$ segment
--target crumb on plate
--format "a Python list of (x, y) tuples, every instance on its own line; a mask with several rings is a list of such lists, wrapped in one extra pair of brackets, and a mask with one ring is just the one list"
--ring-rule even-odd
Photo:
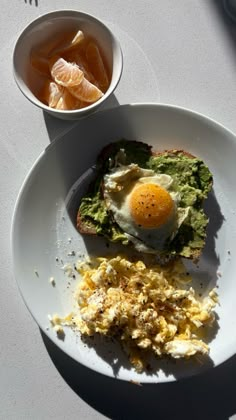
[(56, 284), (55, 279), (54, 277), (50, 277), (49, 280), (49, 282), (54, 288)]
[(58, 338), (63, 339), (65, 338), (65, 333), (63, 327), (60, 325), (56, 325), (52, 328), (54, 328), (54, 330), (56, 333), (58, 337)]

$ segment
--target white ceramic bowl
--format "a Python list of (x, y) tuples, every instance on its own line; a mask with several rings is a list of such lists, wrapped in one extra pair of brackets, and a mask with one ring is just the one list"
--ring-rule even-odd
[[(13, 56), (13, 67), (15, 79), (18, 86), (24, 95), (35, 105), (54, 116), (63, 119), (75, 120), (96, 111), (107, 99), (112, 93), (116, 87), (122, 74), (123, 62), (122, 52), (118, 41), (109, 29), (99, 20), (93, 16), (76, 10), (60, 10), (43, 15), (32, 22), (23, 30), (16, 43)], [(106, 64), (108, 68), (111, 78), (110, 85), (103, 97), (96, 102), (82, 109), (66, 111), (62, 110), (56, 110), (47, 106), (38, 99), (32, 91), (29, 84), (30, 72), (35, 72), (30, 67), (30, 55), (32, 48), (45, 42), (55, 34), (61, 31), (76, 31), (80, 29), (86, 34), (93, 37), (101, 49), (106, 60)]]
[[(121, 379), (157, 383), (175, 380), (202, 372), (209, 367), (218, 365), (236, 353), (236, 319), (235, 315), (236, 297), (236, 242), (235, 211), (236, 207), (235, 178), (236, 136), (222, 126), (201, 115), (173, 106), (140, 104), (122, 106), (94, 114), (79, 121), (70, 132), (62, 136), (48, 146), (34, 165), (26, 179), (19, 194), (15, 209), (12, 230), (12, 241), (14, 272), (23, 297), (29, 309), (41, 328), (57, 346), (80, 363), (106, 375)], [(153, 146), (154, 150), (173, 149), (183, 149), (203, 159), (212, 171), (214, 179), (214, 188), (205, 204), (205, 209), (210, 219), (206, 245), (198, 265), (188, 262), (188, 269), (196, 287), (201, 286), (201, 292), (204, 297), (213, 287), (218, 287), (220, 305), (216, 309), (218, 317), (216, 325), (206, 338), (210, 346), (210, 358), (201, 363), (195, 360), (177, 360), (176, 364), (167, 359), (153, 361), (153, 371), (140, 373), (134, 371), (119, 346), (102, 340), (92, 346), (86, 345), (75, 332), (67, 328), (64, 341), (58, 339), (48, 320), (47, 315), (55, 313), (64, 316), (73, 310), (73, 292), (78, 280), (69, 280), (62, 269), (63, 265), (67, 263), (73, 266), (79, 256), (117, 254), (117, 245), (106, 247), (106, 242), (102, 238), (90, 236), (82, 237), (75, 228), (76, 214), (81, 197), (86, 190), (96, 158), (104, 146), (121, 138), (143, 141)], [(53, 288), (49, 280), (52, 275), (55, 279), (57, 285)], [(78, 132), (83, 141), (78, 143)]]

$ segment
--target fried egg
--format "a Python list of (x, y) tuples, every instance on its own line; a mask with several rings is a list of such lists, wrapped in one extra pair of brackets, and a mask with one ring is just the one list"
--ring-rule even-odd
[(188, 215), (189, 209), (179, 207), (180, 196), (178, 192), (174, 191), (173, 185), (174, 181), (172, 177), (166, 174), (157, 174), (152, 170), (140, 168), (136, 163), (116, 168), (110, 173), (104, 176), (104, 197), (107, 208), (112, 214), (115, 221), (124, 232), (127, 237), (134, 245), (137, 250), (147, 252), (163, 251), (167, 242), (173, 240), (177, 233), (179, 228)]

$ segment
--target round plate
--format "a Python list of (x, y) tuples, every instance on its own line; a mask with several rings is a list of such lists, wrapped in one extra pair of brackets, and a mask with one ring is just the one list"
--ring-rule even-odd
[[(56, 345), (77, 361), (103, 374), (121, 379), (153, 383), (169, 381), (196, 374), (212, 366), (218, 365), (233, 355), (236, 349), (235, 323), (236, 285), (235, 281), (236, 263), (235, 253), (236, 245), (235, 211), (236, 207), (235, 176), (236, 137), (230, 132), (215, 122), (203, 116), (184, 109), (166, 105), (144, 104), (136, 104), (123, 106), (101, 112), (78, 122), (70, 132), (50, 144), (37, 160), (26, 179), (19, 194), (14, 213), (12, 231), (12, 241), (14, 272), (21, 292), (27, 306), (40, 327)], [(80, 197), (85, 191), (91, 172), (91, 168), (104, 145), (122, 138), (143, 141), (153, 146), (154, 150), (173, 149), (183, 149), (203, 159), (213, 173), (214, 179), (214, 188), (206, 203), (206, 211), (210, 219), (206, 244), (199, 265), (188, 264), (195, 283), (201, 286), (201, 293), (206, 293), (213, 287), (218, 286), (220, 304), (217, 308), (217, 325), (212, 329), (210, 337), (206, 337), (210, 345), (210, 357), (202, 363), (192, 360), (156, 360), (152, 362), (152, 370), (138, 374), (131, 368), (126, 356), (120, 348), (119, 344), (105, 340), (99, 340), (84, 343), (79, 334), (65, 328), (65, 339), (60, 340), (50, 325), (47, 315), (57, 313), (62, 316), (73, 310), (73, 295), (78, 279), (68, 277), (70, 269), (80, 256), (92, 253), (103, 255), (108, 252), (106, 245), (102, 238), (90, 237), (82, 238), (75, 228), (76, 212)], [(48, 279), (53, 276), (56, 284), (54, 288)], [(117, 252), (116, 247), (108, 247), (110, 252)]]

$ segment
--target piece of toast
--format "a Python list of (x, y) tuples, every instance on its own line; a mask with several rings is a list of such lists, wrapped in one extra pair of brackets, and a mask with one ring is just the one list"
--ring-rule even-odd
[[(112, 143), (105, 147), (101, 152), (98, 157), (96, 166), (99, 174), (100, 173), (101, 177), (100, 190), (102, 196), (103, 185), (102, 180), (102, 174), (106, 173), (110, 156), (114, 155), (119, 150), (118, 146), (119, 142), (115, 143)], [(186, 151), (181, 149), (177, 150), (175, 149), (159, 151), (152, 151), (152, 147), (144, 143), (133, 141), (127, 141), (127, 143), (135, 147), (143, 147), (143, 151), (151, 156), (161, 156), (166, 154), (170, 157), (174, 158), (179, 155), (183, 155), (191, 159), (195, 159), (197, 157)], [(79, 210), (78, 209), (77, 218), (77, 227), (78, 231), (82, 234), (89, 235), (97, 235), (96, 228), (93, 224), (88, 221), (84, 219)], [(203, 246), (201, 248), (197, 248), (191, 249), (191, 254), (188, 258), (197, 261), (201, 254)], [(209, 192), (212, 187), (213, 181), (213, 177), (209, 183)], [(134, 156), (133, 163), (136, 163)]]
[[(81, 215), (79, 210), (78, 209), (77, 218), (77, 228), (81, 234), (85, 234), (96, 235), (96, 231), (95, 227), (91, 224), (85, 223), (82, 216)], [(195, 156), (183, 150), (177, 150), (171, 149), (173, 150), (165, 150), (160, 152), (152, 151), (151, 150), (151, 155), (154, 156), (159, 156), (168, 153), (168, 155), (172, 155), (175, 156), (179, 154), (183, 154), (188, 157), (193, 159), (196, 157)], [(102, 167), (102, 162), (106, 162), (109, 158), (110, 152), (111, 154), (113, 144), (110, 144), (104, 148), (98, 157), (99, 167)], [(101, 184), (101, 188), (102, 190), (102, 186)], [(139, 143), (138, 141), (137, 144)]]

